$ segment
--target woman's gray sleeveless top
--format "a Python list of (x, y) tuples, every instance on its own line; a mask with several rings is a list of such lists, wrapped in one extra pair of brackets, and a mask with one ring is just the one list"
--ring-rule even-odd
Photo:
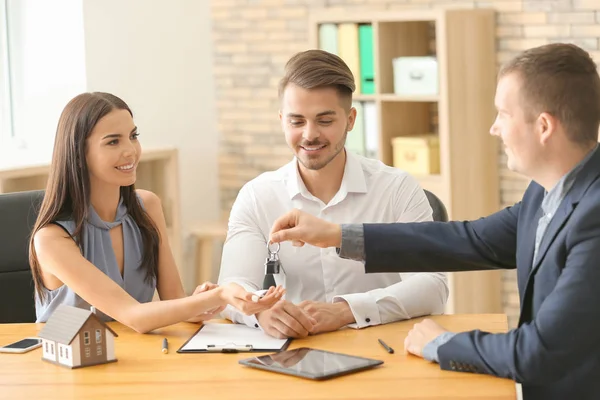
[[(141, 303), (152, 301), (157, 281), (150, 282), (146, 281), (146, 272), (140, 267), (144, 249), (139, 228), (127, 211), (122, 199), (119, 204), (114, 222), (106, 222), (101, 219), (90, 204), (89, 217), (83, 226), (80, 246), (83, 256), (95, 266), (124, 289), (130, 295)], [(67, 286), (64, 285), (57, 289), (51, 291), (44, 289), (47, 299), (42, 303), (36, 295), (36, 322), (46, 322), (50, 316), (60, 304), (64, 304), (85, 309), (90, 309), (90, 305)], [(122, 224), (123, 235), (124, 261), (123, 275), (120, 273), (112, 246), (109, 230)], [(71, 220), (65, 221), (55, 221), (73, 236), (75, 229), (75, 222)], [(106, 322), (112, 319), (97, 309), (96, 314)]]

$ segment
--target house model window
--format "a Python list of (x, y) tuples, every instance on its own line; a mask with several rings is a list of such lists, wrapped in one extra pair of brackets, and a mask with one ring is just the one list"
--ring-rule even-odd
[(90, 335), (89, 331), (84, 331), (84, 345), (90, 345)]
[(102, 330), (96, 329), (95, 333), (96, 339), (96, 344), (98, 344), (102, 342), (102, 338), (101, 331)]

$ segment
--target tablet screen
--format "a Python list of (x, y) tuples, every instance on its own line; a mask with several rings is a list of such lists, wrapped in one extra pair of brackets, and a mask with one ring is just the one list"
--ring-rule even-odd
[(299, 348), (297, 349), (284, 351), (279, 353), (240, 360), (241, 364), (252, 367), (299, 376), (312, 379), (323, 379), (358, 371), (373, 367), (382, 364), (383, 361), (372, 359), (308, 348)]

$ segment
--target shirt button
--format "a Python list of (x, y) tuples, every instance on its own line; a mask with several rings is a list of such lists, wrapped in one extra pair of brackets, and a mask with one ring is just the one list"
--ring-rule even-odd
[(255, 324), (255, 328), (259, 328), (259, 325), (257, 324)]
[(370, 323), (371, 319), (370, 321), (370, 318), (367, 317), (365, 321), (367, 322), (365, 323)]

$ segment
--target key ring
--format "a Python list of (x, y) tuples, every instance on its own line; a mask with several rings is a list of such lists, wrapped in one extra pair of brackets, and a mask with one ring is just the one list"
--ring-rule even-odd
[(280, 243), (274, 243), (277, 245), (277, 249), (274, 251), (271, 250), (271, 243), (267, 243), (267, 248), (269, 255), (270, 256), (277, 255), (280, 249)]

